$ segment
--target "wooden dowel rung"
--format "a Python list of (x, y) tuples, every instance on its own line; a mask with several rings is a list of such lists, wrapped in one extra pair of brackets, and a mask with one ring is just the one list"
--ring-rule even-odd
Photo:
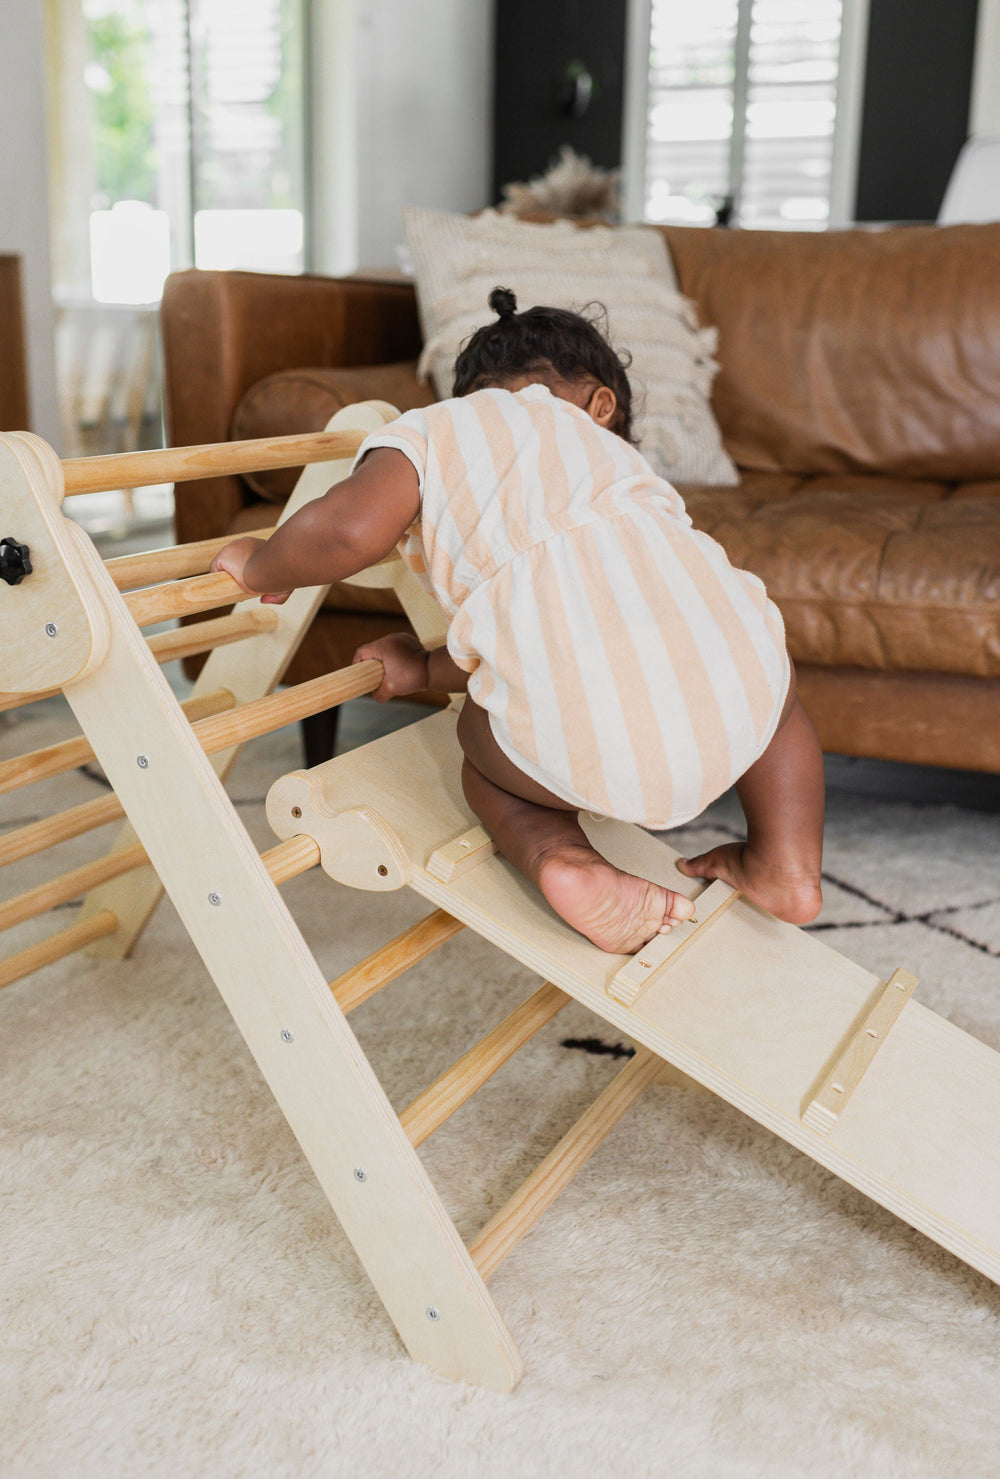
[(62, 692), (61, 688), (54, 688), (29, 694), (22, 694), (0, 693), (0, 713), (18, 709), (43, 699), (52, 697)]
[(641, 1046), (626, 1067), (620, 1071), (591, 1106), (494, 1217), (486, 1225), (469, 1246), (469, 1252), (483, 1278), (488, 1279), (506, 1255), (528, 1231), (607, 1136), (660, 1070), (663, 1061), (655, 1054)]
[(70, 739), (0, 762), (0, 794), (4, 794), (41, 780), (84, 765), (94, 758), (92, 746), (84, 736), (77, 736)]
[[(206, 573), (215, 554), (233, 540), (233, 534), (114, 558), (105, 561), (105, 566), (117, 588), (122, 591)], [(246, 532), (249, 537), (267, 538), (274, 532), (271, 526)]]
[(118, 927), (118, 918), (109, 910), (99, 910), (94, 915), (51, 936), (46, 940), (25, 949), (0, 962), (0, 989), (85, 947), (96, 940), (113, 933)]
[(62, 463), (66, 496), (98, 491), (124, 489), (304, 465), (353, 457), (367, 434), (359, 431), (345, 430), (191, 446), (68, 460)]
[(462, 923), (442, 910), (438, 909), (329, 983), (330, 989), (342, 1010), (347, 1013), (430, 954), (464, 927)]
[(546, 983), (509, 1015), (405, 1109), (400, 1115), (400, 1122), (414, 1146), (418, 1146), (459, 1108), (536, 1033), (571, 1000), (567, 993), (550, 983)]
[(0, 930), (5, 930), (82, 896), (91, 889), (144, 865), (147, 861), (145, 850), (139, 843), (112, 853), (57, 877), (0, 904)]
[(137, 625), (142, 627), (223, 606), (254, 599), (241, 589), (230, 575), (223, 570), (172, 581), (127, 592), (123, 595), (123, 599)]
[[(368, 661), (313, 680), (289, 690), (267, 696), (228, 713), (220, 713), (197, 722), (192, 729), (209, 755), (264, 734), (350, 698), (372, 691), (380, 681), (381, 664)], [(81, 835), (123, 815), (123, 808), (114, 795), (98, 798), (0, 837), (0, 866), (21, 860), (60, 842)]]
[(206, 754), (212, 754), (276, 730), (352, 698), (367, 694), (379, 686), (382, 674), (382, 663), (370, 660), (347, 667), (252, 701), (229, 712), (201, 720), (192, 727)]
[(314, 839), (301, 833), (277, 845), (260, 856), (274, 884), (279, 885), (318, 865), (321, 858), (321, 851)]
[(0, 837), (0, 866), (6, 866), (119, 819), (124, 815), (124, 807), (113, 792), (23, 827)]
[[(119, 851), (114, 851), (97, 860), (70, 871), (0, 904), (0, 931), (8, 929), (79, 897), (102, 884), (147, 864), (148, 860), (144, 847), (138, 843)], [(320, 862), (320, 848), (311, 837), (299, 836), (278, 845), (261, 856), (275, 885), (288, 881)]]
[[(95, 759), (93, 748), (85, 736), (76, 737), (0, 762), (0, 795), (88, 764)], [(233, 708), (236, 700), (228, 690), (220, 689), (204, 695), (189, 698), (181, 706), (192, 721), (212, 716)]]
[(228, 616), (210, 619), (152, 635), (146, 639), (150, 651), (159, 664), (181, 659), (247, 638), (275, 630), (278, 620), (277, 610), (272, 606), (262, 606), (236, 612)]
[[(237, 611), (228, 616), (213, 618), (149, 636), (146, 641), (151, 653), (160, 664), (184, 658), (261, 633), (273, 631), (277, 627), (278, 615), (274, 606), (262, 606)], [(54, 688), (27, 695), (0, 695), (0, 713), (59, 695), (61, 688)]]

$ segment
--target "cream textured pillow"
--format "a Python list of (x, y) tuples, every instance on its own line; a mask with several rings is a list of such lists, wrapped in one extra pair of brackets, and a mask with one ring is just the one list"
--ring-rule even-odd
[(412, 261), (425, 345), (419, 368), (442, 398), (451, 395), (453, 366), (460, 346), (476, 328), (494, 319), (486, 299), (495, 285), (512, 288), (522, 309), (539, 304), (578, 309), (597, 301), (607, 310), (611, 344), (632, 354), (630, 376), (635, 402), (634, 429), (643, 454), (658, 473), (672, 482), (737, 484), (737, 471), (724, 449), (708, 398), (717, 367), (713, 358), (717, 331), (698, 326), (694, 305), (680, 294), (664, 240), (654, 228), (598, 226), (582, 230), (567, 220), (537, 225), (491, 211), (472, 217), (412, 208), (405, 213), (406, 244)]

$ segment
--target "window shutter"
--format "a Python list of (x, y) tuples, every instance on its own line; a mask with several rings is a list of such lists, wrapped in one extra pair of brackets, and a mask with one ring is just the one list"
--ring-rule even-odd
[(647, 128), (645, 212), (648, 219), (709, 224), (727, 198), (734, 202), (734, 222), (744, 226), (823, 228), (828, 219), (843, 0), (702, 0), (696, 9), (684, 0), (652, 0)]

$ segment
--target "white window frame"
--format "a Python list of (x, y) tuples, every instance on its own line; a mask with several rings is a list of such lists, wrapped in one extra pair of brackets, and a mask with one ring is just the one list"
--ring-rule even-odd
[[(835, 123), (832, 149), (829, 228), (846, 227), (854, 222), (868, 23), (869, 0), (842, 0), (843, 5)], [(650, 29), (652, 0), (628, 0), (626, 19), (626, 50), (622, 169), (622, 198), (625, 220), (642, 220), (646, 195), (645, 183)]]

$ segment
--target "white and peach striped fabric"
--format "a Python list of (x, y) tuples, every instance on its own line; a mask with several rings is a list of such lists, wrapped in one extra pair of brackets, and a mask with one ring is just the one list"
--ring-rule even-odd
[(790, 680), (782, 620), (757, 577), (731, 566), (720, 545), (693, 528), (681, 498), (623, 439), (598, 427), (586, 413), (536, 384), (515, 393), (492, 388), (408, 412), (366, 440), (357, 460), (375, 447), (397, 447), (412, 461), (420, 480), (421, 514), (399, 546), (408, 565), (430, 585), (449, 618), (448, 652), (470, 676), (468, 695), (488, 712), (494, 737), (513, 763), (568, 804), (659, 830), (688, 822), (733, 783), (760, 755), (776, 729)]

